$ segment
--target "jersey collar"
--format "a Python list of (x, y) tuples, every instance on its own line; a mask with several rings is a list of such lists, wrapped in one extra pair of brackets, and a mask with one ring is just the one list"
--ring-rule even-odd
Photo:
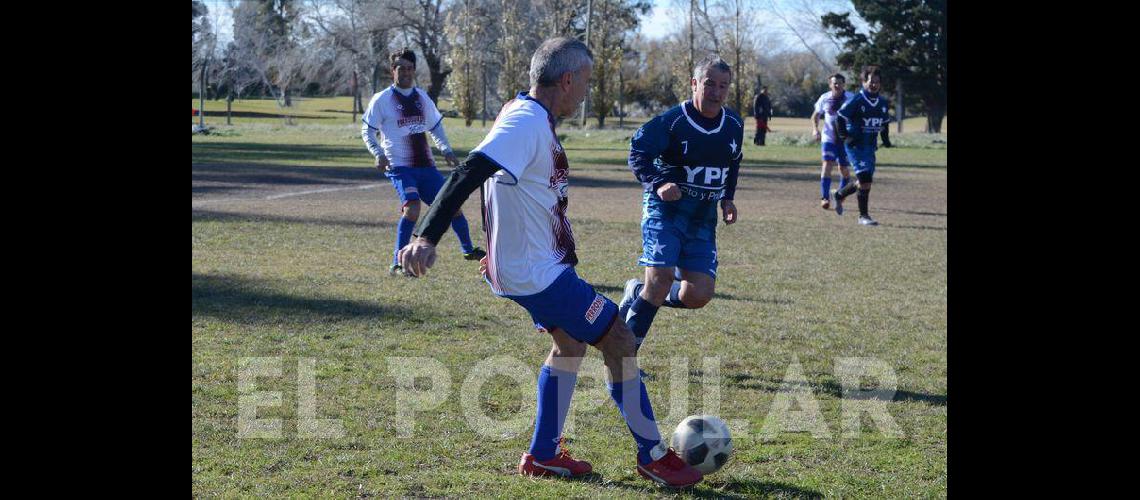
[(860, 90), (860, 94), (864, 100), (870, 104), (873, 107), (877, 106), (879, 99), (879, 95), (876, 95), (873, 101), (868, 97), (868, 94), (865, 89), (864, 90)]
[(685, 104), (691, 102), (691, 100), (682, 103), (681, 108), (682, 112), (692, 127), (701, 132), (708, 135), (714, 134), (720, 131), (723, 126), (725, 120), (726, 114), (725, 110), (722, 105), (720, 113), (721, 117), (720, 122), (716, 128), (710, 131), (703, 128), (688, 114)]
[(540, 106), (543, 110), (547, 112), (548, 118), (553, 127), (554, 121), (554, 116), (546, 106), (536, 99), (535, 99), (529, 95), (528, 91), (522, 91), (517, 94), (516, 98), (522, 100), (527, 100), (531, 101)]

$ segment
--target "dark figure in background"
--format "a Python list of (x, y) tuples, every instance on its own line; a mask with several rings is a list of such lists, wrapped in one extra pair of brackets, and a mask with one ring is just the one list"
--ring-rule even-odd
[(762, 86), (753, 103), (753, 114), (757, 123), (756, 134), (754, 138), (754, 144), (760, 146), (765, 145), (766, 134), (770, 131), (767, 124), (772, 115), (772, 109), (771, 102), (767, 94), (767, 86)]

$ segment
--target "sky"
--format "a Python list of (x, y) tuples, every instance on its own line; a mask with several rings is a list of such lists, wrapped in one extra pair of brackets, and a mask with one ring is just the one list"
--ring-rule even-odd
[[(677, 30), (683, 22), (687, 22), (687, 8), (674, 6), (675, 0), (653, 0), (654, 6), (649, 14), (641, 17), (640, 30), (645, 37), (651, 39), (658, 39)], [(220, 47), (232, 40), (232, 20), (226, 0), (204, 0), (209, 9), (209, 16), (219, 37)], [(841, 8), (850, 8), (850, 3), (842, 0), (809, 0), (820, 11)], [(791, 12), (794, 4), (799, 3), (794, 0), (773, 0), (774, 4), (780, 5), (786, 12)], [(800, 43), (789, 33), (784, 33), (779, 30), (775, 30), (776, 37), (785, 37), (785, 42), (791, 46)], [(769, 3), (760, 0), (752, 3), (762, 5)]]

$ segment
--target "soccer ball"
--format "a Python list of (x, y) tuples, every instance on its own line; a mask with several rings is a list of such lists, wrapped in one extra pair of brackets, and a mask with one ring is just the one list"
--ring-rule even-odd
[(716, 472), (726, 463), (732, 452), (732, 443), (728, 428), (725, 422), (718, 417), (710, 415), (688, 416), (678, 425), (672, 437), (672, 447), (686, 463), (707, 475)]

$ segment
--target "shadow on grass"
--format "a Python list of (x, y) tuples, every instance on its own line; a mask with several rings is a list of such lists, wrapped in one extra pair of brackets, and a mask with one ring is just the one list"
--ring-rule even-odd
[(945, 217), (948, 215), (945, 213), (933, 212), (927, 212), (906, 210), (885, 208), (877, 208), (876, 211), (888, 212), (895, 213), (901, 213), (915, 215)]
[(307, 224), (323, 226), (333, 226), (363, 228), (394, 228), (394, 223), (390, 221), (357, 221), (332, 219), (292, 217), (277, 215), (254, 214), (237, 212), (224, 212), (208, 210), (192, 209), (192, 222), (212, 222), (233, 223), (256, 222), (276, 222), (296, 224)]
[(347, 184), (359, 182), (386, 182), (387, 178), (376, 169), (371, 167), (312, 167), (265, 164), (231, 163), (192, 163), (192, 182), (220, 182), (232, 184), (306, 185), (329, 184)]
[[(731, 479), (710, 484), (707, 480), (693, 487), (683, 488), (671, 488), (657, 485), (646, 480), (632, 482), (620, 480), (607, 481), (600, 477), (585, 481), (609, 486), (616, 486), (644, 494), (657, 495), (679, 495), (687, 497), (704, 498), (754, 498), (758, 497), (805, 498), (816, 499), (824, 497), (819, 492), (786, 483), (772, 481), (744, 480)], [(588, 478), (597, 474), (590, 474), (582, 479)]]
[[(893, 397), (889, 395), (891, 391), (879, 390), (868, 390), (846, 395), (848, 399), (872, 400), (891, 401), (912, 401), (925, 403), (934, 406), (947, 406), (947, 395), (936, 395), (900, 390), (894, 391)], [(735, 387), (759, 390), (767, 392), (779, 392), (785, 381), (766, 379), (746, 374), (732, 374), (726, 376), (729, 385)], [(842, 385), (832, 380), (827, 380), (822, 382), (807, 382), (806, 388), (816, 394), (828, 395), (835, 398), (844, 398)], [(796, 387), (802, 387), (806, 384), (789, 380), (786, 384)]]
[(264, 160), (325, 161), (332, 159), (369, 160), (370, 156), (362, 143), (360, 147), (314, 145), (253, 143), (249, 142), (221, 142), (217, 143), (192, 143), (192, 163), (239, 163), (247, 161)]
[(412, 310), (401, 306), (383, 305), (371, 302), (297, 295), (273, 289), (271, 284), (266, 281), (231, 275), (211, 275), (192, 272), (192, 318), (207, 317), (245, 324), (281, 321), (300, 322), (326, 322), (368, 319), (407, 318), (412, 317)]
[(917, 225), (919, 226), (911, 225), (898, 225), (885, 223), (881, 223), (881, 227), (886, 227), (904, 229), (930, 230), (933, 231), (945, 231), (948, 229), (944, 226), (933, 226)]
[[(621, 286), (614, 286), (602, 284), (591, 284), (597, 292), (609, 294), (611, 293), (616, 294), (620, 297), (624, 292), (624, 284)], [(715, 292), (713, 300), (720, 299), (724, 300), (745, 301), (752, 301), (769, 303), (772, 299), (763, 299), (759, 300), (740, 298), (732, 295), (719, 292)], [(791, 302), (789, 301), (781, 301), (773, 302), (776, 303), (783, 304)]]
[[(245, 111), (233, 111), (228, 114), (235, 118), (259, 118), (284, 119), (288, 115), (282, 114)], [(316, 116), (304, 114), (290, 114), (294, 119), (317, 120), (325, 120), (338, 119), (335, 117)], [(226, 111), (218, 111), (208, 110), (204, 112), (204, 116), (209, 117), (224, 117), (227, 115)]]

